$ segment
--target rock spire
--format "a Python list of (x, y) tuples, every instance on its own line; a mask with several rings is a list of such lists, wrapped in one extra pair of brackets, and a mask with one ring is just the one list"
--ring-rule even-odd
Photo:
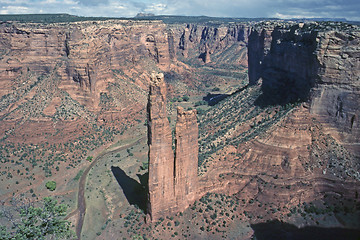
[(176, 157), (172, 148), (172, 136), (166, 111), (166, 87), (163, 73), (157, 74), (153, 73), (151, 77), (148, 107), (148, 134), (149, 156), (148, 214), (152, 220), (156, 220), (165, 215), (175, 212), (184, 210), (196, 199), (197, 191), (198, 138), (198, 128), (196, 116), (196, 110), (186, 111), (180, 107), (178, 109), (175, 143), (176, 151)]

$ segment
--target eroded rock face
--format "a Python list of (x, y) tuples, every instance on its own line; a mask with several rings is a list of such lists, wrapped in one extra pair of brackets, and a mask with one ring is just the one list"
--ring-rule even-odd
[(360, 30), (355, 27), (346, 31), (332, 31), (320, 33), (316, 39), (318, 44), (317, 51), (317, 59), (320, 66), (318, 71), (320, 80), (316, 87), (312, 90), (310, 111), (317, 115), (320, 121), (328, 124), (327, 132), (333, 135), (349, 149), (359, 156), (360, 154), (360, 147), (358, 144), (360, 141), (360, 123), (359, 119), (360, 113), (360, 41)]
[(277, 98), (277, 103), (284, 104), (301, 100), (310, 102), (310, 112), (315, 114), (321, 122), (327, 124), (327, 131), (339, 140), (356, 154), (360, 152), (358, 144), (360, 138), (359, 127), (360, 82), (359, 75), (360, 32), (358, 26), (344, 25), (325, 26), (313, 23), (303, 25), (271, 24), (252, 29), (250, 36), (248, 53), (249, 63), (249, 78), (250, 84), (256, 84), (261, 78), (264, 91), (268, 98)]
[(184, 211), (189, 205), (191, 203), (196, 200), (198, 184), (197, 174), (198, 162), (198, 127), (196, 114), (196, 110), (185, 111), (182, 107), (178, 107), (177, 112), (176, 131), (175, 142), (176, 146), (175, 165), (175, 193), (178, 211)]
[(179, 27), (174, 27), (174, 33), (177, 39), (179, 39), (178, 44), (178, 53), (183, 55), (186, 58), (196, 55), (200, 58), (202, 58), (205, 63), (209, 63), (211, 61), (210, 54), (216, 55), (219, 54), (227, 49), (230, 50), (226, 55), (226, 57), (222, 57), (221, 62), (224, 63), (234, 64), (236, 62), (244, 66), (247, 66), (246, 46), (250, 30), (249, 24), (235, 23), (236, 24), (222, 25), (215, 27), (199, 24), (189, 24)]
[(2, 98), (0, 104), (0, 117), (5, 121), (18, 122), (22, 119), (28, 119), (36, 121), (47, 121), (68, 120), (75, 121), (80, 118), (92, 123), (98, 121), (102, 123), (109, 122), (118, 119), (123, 109), (140, 108), (145, 109), (148, 89), (149, 77), (144, 71), (149, 72), (156, 68), (166, 70), (170, 67), (169, 42), (165, 23), (157, 22), (99, 21), (95, 22), (87, 22), (56, 24), (30, 24), (4, 23), (0, 24), (0, 46), (2, 50), (0, 62), (0, 94)]
[[(359, 166), (358, 131), (357, 123), (359, 100), (359, 27), (350, 25), (340, 26), (304, 25), (297, 25), (281, 23), (269, 23), (253, 29), (249, 37), (249, 75), (250, 85), (246, 89), (230, 97), (215, 109), (209, 110), (200, 120), (200, 135), (201, 157), (206, 156), (205, 160), (200, 168), (199, 187), (199, 195), (209, 192), (236, 194), (244, 203), (255, 200), (266, 204), (273, 203), (278, 206), (292, 207), (302, 203), (320, 200), (326, 202), (326, 195), (338, 195), (356, 200), (359, 189), (360, 170)], [(285, 212), (270, 214), (272, 218), (284, 216)], [(290, 111), (286, 110), (280, 118), (275, 116), (288, 107)], [(299, 100), (303, 103), (295, 105), (288, 104)], [(256, 137), (251, 138), (251, 131), (257, 131)], [(263, 208), (255, 209), (255, 214), (260, 214)], [(243, 211), (252, 208), (245, 204)]]
[(299, 99), (304, 100), (308, 98), (310, 89), (314, 86), (318, 76), (317, 72), (319, 65), (317, 60), (315, 51), (317, 46), (316, 40), (317, 32), (309, 31), (303, 31), (299, 26), (275, 26), (266, 26), (262, 29), (254, 29), (249, 39), (249, 78), (250, 84), (255, 84), (261, 77), (264, 91), (268, 91), (274, 94), (274, 90), (283, 96), (278, 101), (281, 103), (293, 102)]
[(153, 73), (151, 76), (150, 90), (148, 108), (149, 117), (148, 122), (148, 134), (149, 156), (149, 188), (148, 211), (152, 219), (157, 219), (165, 213), (169, 212), (175, 207), (174, 176), (174, 154), (172, 148), (172, 137), (166, 110), (166, 88), (163, 74), (157, 74)]
[(167, 214), (185, 210), (197, 197), (197, 175), (198, 153), (198, 128), (196, 114), (196, 110), (186, 111), (179, 106), (176, 125), (176, 135), (175, 139), (176, 145), (176, 154), (174, 159), (174, 153), (172, 149), (172, 138), (166, 111), (166, 87), (163, 74), (157, 74), (153, 73), (151, 79), (148, 109), (149, 116), (148, 127), (149, 161), (149, 186), (148, 213), (153, 221)]
[[(8, 125), (15, 125), (15, 133), (26, 120), (50, 122), (61, 120), (74, 121), (81, 119), (93, 123), (98, 122), (102, 124), (122, 119), (123, 112), (145, 110), (149, 80), (148, 72), (156, 70), (188, 74), (190, 80), (193, 69), (176, 59), (181, 56), (201, 62), (200, 55), (206, 53), (205, 62), (209, 62), (211, 53), (211, 64), (227, 61), (236, 66), (247, 66), (246, 45), (249, 27), (245, 24), (237, 23), (211, 27), (204, 24), (181, 24), (167, 25), (160, 21), (142, 21), (111, 20), (107, 21), (89, 21), (73, 23), (43, 24), (0, 23), (0, 98), (0, 117), (2, 118), (1, 137), (5, 137), (9, 130)], [(194, 86), (194, 81), (187, 81), (186, 85)]]

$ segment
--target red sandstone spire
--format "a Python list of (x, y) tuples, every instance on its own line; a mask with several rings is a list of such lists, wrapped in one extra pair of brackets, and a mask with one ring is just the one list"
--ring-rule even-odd
[(148, 213), (152, 220), (156, 220), (162, 216), (178, 211), (183, 211), (196, 199), (198, 182), (197, 177), (198, 151), (198, 127), (196, 115), (196, 110), (189, 111), (185, 111), (179, 106), (176, 127), (176, 159), (172, 149), (172, 137), (166, 110), (166, 87), (163, 74), (157, 74), (153, 73), (151, 77), (150, 90), (148, 108), (149, 117), (148, 122), (149, 165), (149, 186)]
[(198, 127), (196, 114), (196, 110), (184, 111), (183, 107), (178, 107), (177, 110), (176, 135), (176, 144), (175, 167), (175, 195), (177, 204), (177, 208), (180, 212), (184, 210), (196, 199), (197, 187), (198, 183), (197, 179), (198, 157)]
[(148, 212), (152, 219), (158, 219), (164, 212), (168, 212), (173, 207), (175, 201), (174, 196), (174, 156), (172, 148), (172, 137), (166, 110), (166, 86), (164, 81), (164, 77), (162, 73), (158, 74), (153, 73), (151, 76), (150, 90), (148, 108), (149, 117), (148, 122), (149, 165), (149, 193)]

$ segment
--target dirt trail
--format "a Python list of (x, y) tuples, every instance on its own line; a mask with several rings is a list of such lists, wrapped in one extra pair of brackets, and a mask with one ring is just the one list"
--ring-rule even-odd
[(78, 215), (78, 222), (76, 227), (76, 231), (77, 239), (80, 240), (81, 238), (81, 234), (85, 216), (86, 210), (85, 191), (85, 185), (87, 177), (88, 174), (91, 169), (97, 162), (100, 159), (106, 155), (109, 154), (124, 150), (133, 146), (140, 143), (140, 142), (146, 138), (147, 137), (142, 137), (134, 142), (121, 146), (118, 147), (109, 151), (105, 151), (97, 156), (90, 165), (86, 168), (81, 177), (79, 183), (78, 200), (78, 204), (77, 208), (64, 219), (68, 219), (74, 215)]

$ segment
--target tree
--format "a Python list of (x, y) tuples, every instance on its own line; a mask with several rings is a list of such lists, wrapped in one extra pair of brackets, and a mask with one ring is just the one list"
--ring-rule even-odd
[(2, 216), (9, 222), (9, 232), (5, 226), (0, 225), (0, 240), (8, 240), (12, 239), (21, 240), (29, 239), (33, 240), (54, 239), (73, 239), (75, 235), (73, 231), (70, 228), (70, 222), (62, 219), (66, 214), (67, 207), (63, 204), (57, 205), (57, 200), (50, 197), (45, 197), (41, 207), (35, 207), (33, 203), (29, 202), (21, 202), (21, 203), (14, 199), (12, 202), (13, 206), (12, 210), (3, 210)]

